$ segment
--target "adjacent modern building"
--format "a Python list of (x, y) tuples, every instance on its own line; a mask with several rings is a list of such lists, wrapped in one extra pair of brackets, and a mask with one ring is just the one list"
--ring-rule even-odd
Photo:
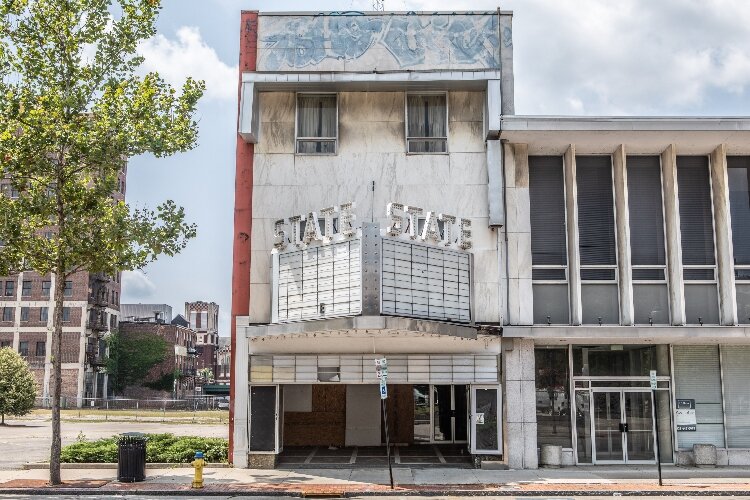
[(167, 304), (145, 304), (140, 303), (136, 304), (121, 304), (120, 309), (121, 317), (121, 321), (138, 322), (146, 322), (151, 321), (155, 322), (168, 323), (172, 322), (172, 307)]
[(240, 45), (240, 95), (237, 146), (232, 316), (231, 457), (236, 467), (268, 467), (296, 461), (303, 446), (309, 463), (376, 463), (387, 430), (398, 464), (505, 462), (510, 468), (537, 468), (542, 445), (561, 446), (563, 464), (655, 463), (657, 422), (663, 462), (692, 463), (692, 444), (714, 444), (721, 464), (750, 464), (750, 329), (750, 176), (750, 118), (601, 118), (522, 116), (514, 115), (512, 13), (500, 10), (487, 12), (381, 13), (242, 13)]
[[(107, 351), (106, 336), (118, 326), (120, 313), (121, 273), (114, 276), (84, 272), (76, 272), (63, 283), (58, 283), (52, 275), (42, 276), (32, 271), (25, 271), (13, 276), (0, 277), (0, 347), (12, 347), (27, 361), (35, 377), (41, 404), (49, 404), (52, 368), (50, 360), (53, 330), (55, 288), (64, 286), (63, 326), (61, 347), (62, 359), (62, 402), (65, 406), (82, 405), (85, 399), (108, 398), (108, 376), (105, 370)], [(0, 195), (15, 197), (20, 196), (6, 177), (0, 181)], [(112, 195), (117, 200), (124, 200), (126, 169), (122, 170), (118, 183), (118, 191)]]

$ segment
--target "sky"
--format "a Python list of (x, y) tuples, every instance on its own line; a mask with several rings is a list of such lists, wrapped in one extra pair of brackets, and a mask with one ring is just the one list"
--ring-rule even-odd
[[(384, 0), (385, 10), (405, 11), (464, 10), (494, 10), (498, 7), (514, 12), (513, 29), (516, 114), (535, 115), (750, 116), (750, 1), (742, 0), (509, 0), (501, 2), (494, 0)], [(220, 307), (220, 336), (230, 335), (233, 206), (238, 75), (239, 19), (241, 9), (265, 11), (307, 11), (314, 4), (316, 11), (372, 11), (372, 0), (319, 0), (313, 4), (295, 0), (164, 0), (156, 37), (140, 45), (145, 70), (158, 72), (169, 82), (179, 87), (187, 76), (205, 80), (207, 89), (198, 109), (199, 145), (192, 151), (164, 159), (143, 156), (130, 159), (126, 200), (133, 207), (154, 206), (169, 198), (185, 207), (188, 219), (198, 225), (198, 235), (179, 256), (161, 259), (141, 271), (123, 273), (122, 303), (170, 303), (175, 315), (184, 311), (184, 301), (216, 301)]]

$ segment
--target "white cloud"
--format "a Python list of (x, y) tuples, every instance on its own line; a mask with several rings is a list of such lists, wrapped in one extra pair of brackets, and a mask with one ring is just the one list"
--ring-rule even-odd
[(122, 292), (128, 301), (138, 301), (141, 299), (146, 299), (152, 297), (156, 291), (157, 287), (146, 274), (139, 270), (133, 271), (124, 271), (122, 274)]
[(174, 86), (181, 86), (189, 75), (206, 83), (205, 97), (220, 100), (228, 100), (235, 99), (237, 95), (237, 89), (238, 67), (225, 64), (218, 56), (215, 50), (204, 42), (198, 27), (182, 26), (176, 33), (177, 39), (169, 39), (163, 35), (159, 34), (139, 46), (139, 52), (145, 59), (143, 70), (157, 72), (167, 81)]

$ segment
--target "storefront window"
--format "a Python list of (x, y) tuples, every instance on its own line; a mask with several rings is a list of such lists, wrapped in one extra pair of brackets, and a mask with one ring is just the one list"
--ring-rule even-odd
[(651, 370), (657, 370), (658, 375), (669, 375), (669, 355), (668, 346), (664, 345), (649, 346), (639, 345), (602, 345), (598, 346), (573, 346), (573, 366), (574, 376), (614, 377), (635, 376), (648, 376)]
[(536, 380), (536, 410), (539, 445), (557, 445), (567, 448), (571, 447), (570, 395), (569, 386), (569, 364), (567, 347), (536, 347), (535, 352)]

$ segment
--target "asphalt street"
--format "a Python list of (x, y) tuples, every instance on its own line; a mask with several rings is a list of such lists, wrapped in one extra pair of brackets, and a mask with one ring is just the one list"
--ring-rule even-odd
[[(6, 426), (0, 426), (0, 470), (20, 469), (25, 462), (39, 462), (48, 460), (51, 440), (51, 422), (41, 420), (6, 420)], [(63, 446), (75, 442), (80, 433), (88, 440), (92, 440), (115, 435), (123, 432), (168, 433), (179, 435), (197, 435), (205, 437), (219, 437), (228, 438), (228, 424), (177, 424), (166, 422), (69, 422), (63, 421), (61, 425)]]
[[(204, 496), (170, 496), (166, 495), (152, 496), (128, 495), (89, 495), (83, 496), (57, 495), (53, 497), (60, 500), (120, 498), (130, 500), (141, 500), (150, 499), (159, 500), (172, 498), (184, 500), (195, 500), (208, 498)], [(490, 496), (472, 497), (473, 498), (505, 500), (611, 500), (613, 496), (554, 497), (556, 496), (540, 497), (510, 496), (494, 497)], [(654, 500), (655, 498), (664, 499), (698, 500), (723, 499), (728, 497), (714, 496), (660, 496), (656, 497), (652, 496), (628, 496), (627, 500)], [(364, 497), (347, 497), (358, 500), (371, 500), (382, 499), (393, 500), (397, 499), (410, 500), (418, 499), (451, 500), (462, 497), (458, 496), (435, 496), (403, 497), (389, 496), (385, 497), (371, 496)], [(287, 499), (299, 500), (299, 497), (269, 496), (211, 496), (210, 498), (219, 500), (224, 499), (282, 500)], [(41, 498), (24, 495), (0, 495), (1, 499), (18, 499)], [(731, 500), (750, 500), (750, 496), (733, 496)]]

